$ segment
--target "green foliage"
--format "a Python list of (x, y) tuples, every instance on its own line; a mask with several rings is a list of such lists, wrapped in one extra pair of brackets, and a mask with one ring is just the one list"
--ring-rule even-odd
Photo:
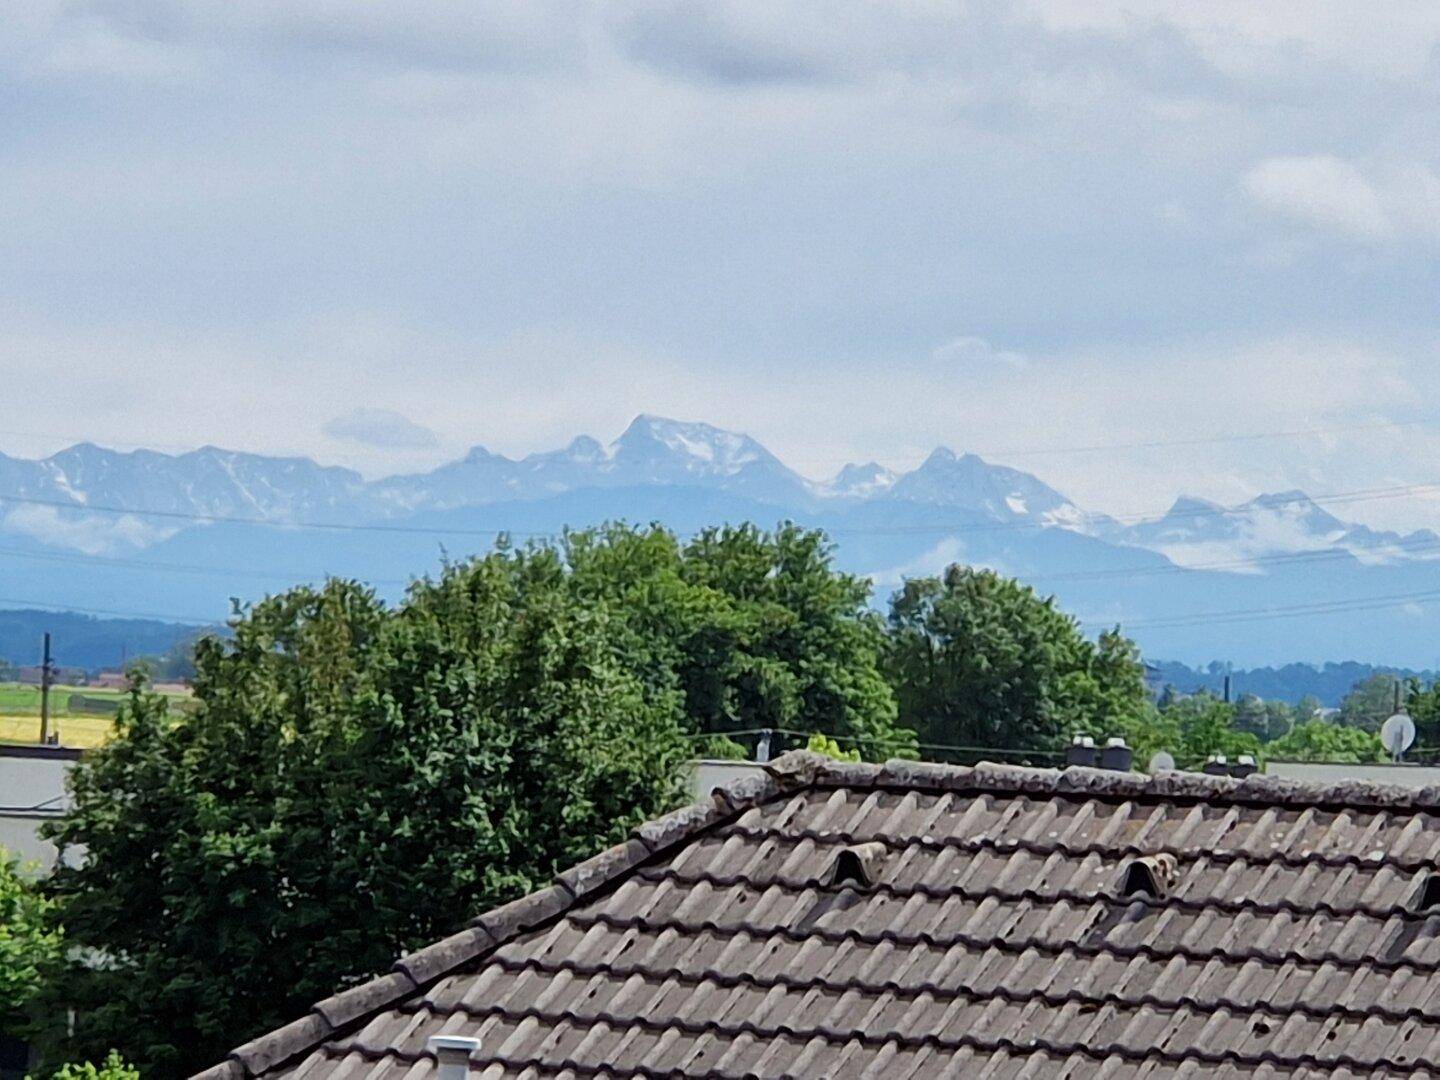
[(844, 762), (858, 762), (862, 760), (861, 755), (858, 750), (844, 750), (836, 740), (822, 734), (811, 735), (805, 750)]
[(1388, 759), (1378, 735), (1373, 732), (1320, 720), (1313, 720), (1296, 726), (1287, 734), (1266, 746), (1266, 756), (1273, 760), (1300, 761), (1318, 761), (1340, 763), (1367, 763), (1382, 762)]
[(751, 528), (710, 530), (683, 545), (665, 530), (616, 527), (570, 534), (561, 545), (500, 549), (413, 586), (404, 603), (392, 610), (359, 585), (338, 581), (266, 599), (235, 622), (231, 640), (204, 639), (195, 646), (194, 715), (181, 718), (138, 685), (117, 719), (117, 738), (74, 772), (75, 808), (54, 833), (60, 842), (89, 849), (84, 866), (60, 870), (54, 885), (72, 941), (106, 961), (71, 966), (50, 990), (57, 1016), (74, 1006), (78, 1025), (63, 1057), (90, 1057), (115, 1046), (147, 1072), (173, 1073), (209, 1065), (234, 1043), (292, 1019), (338, 987), (389, 967), (397, 953), (435, 940), (491, 906), (530, 890), (683, 799), (683, 762), (695, 746), (689, 735), (769, 726), (833, 732), (885, 754), (908, 745), (880, 666), (881, 624), (866, 608), (866, 583), (835, 572), (820, 537), (788, 526), (770, 535)]
[(402, 606), (390, 610), (359, 585), (334, 580), (319, 590), (300, 588), (260, 603), (235, 625), (233, 642), (205, 641), (197, 648), (196, 713), (179, 721), (156, 695), (136, 689), (117, 721), (117, 739), (73, 772), (74, 810), (54, 831), (58, 842), (89, 848), (83, 866), (59, 869), (53, 882), (70, 940), (105, 961), (71, 966), (48, 990), (55, 1016), (76, 1009), (76, 1031), (59, 1057), (94, 1057), (114, 1045), (146, 1072), (186, 1073), (212, 1063), (236, 1042), (289, 1021), (338, 987), (388, 968), (398, 953), (436, 940), (489, 907), (530, 890), (684, 798), (681, 765), (687, 754), (672, 694), (648, 689), (619, 662), (611, 617), (602, 605), (575, 603), (556, 550), (495, 553), (415, 586)]
[(1398, 680), (1396, 676), (1388, 673), (1377, 673), (1358, 682), (1341, 702), (1339, 722), (1369, 731), (1377, 731), (1385, 719), (1395, 711), (1395, 691)]
[(138, 1069), (128, 1064), (117, 1051), (111, 1050), (98, 1067), (90, 1061), (78, 1064), (70, 1063), (63, 1066), (54, 1073), (51, 1080), (140, 1080), (141, 1074)]
[(1137, 649), (1117, 631), (1102, 634), (1097, 644), (1083, 638), (1075, 621), (1028, 587), (991, 571), (952, 566), (942, 578), (908, 580), (891, 601), (888, 671), (900, 705), (900, 722), (915, 729), (923, 743), (1025, 749), (1059, 748), (1074, 730), (1105, 737), (1141, 724), (1151, 711)]
[(786, 524), (770, 534), (749, 526), (705, 530), (684, 545), (663, 529), (635, 530), (622, 526), (569, 534), (564, 547), (575, 588), (585, 597), (600, 598), (624, 628), (623, 661), (650, 688), (680, 694), (684, 723), (696, 733), (722, 733), (766, 728), (824, 732), (854, 740), (867, 758), (880, 758), (913, 750), (913, 734), (896, 726), (896, 703), (881, 666), (884, 625), (868, 608), (869, 586), (866, 580), (837, 572), (822, 535)]
[(39, 990), (43, 974), (58, 962), (63, 954), (62, 934), (49, 923), (48, 915), (52, 904), (42, 895), (39, 885), (14, 856), (0, 846), (0, 1033), (10, 1033), (18, 1028), (27, 1006)]

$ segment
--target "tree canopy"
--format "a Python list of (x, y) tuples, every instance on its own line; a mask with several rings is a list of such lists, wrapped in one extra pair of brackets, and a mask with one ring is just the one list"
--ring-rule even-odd
[(866, 608), (867, 584), (834, 571), (821, 537), (788, 526), (769, 535), (750, 527), (706, 531), (685, 544), (663, 530), (613, 526), (447, 566), (437, 579), (420, 581), (392, 608), (357, 583), (337, 581), (268, 598), (235, 620), (229, 639), (205, 639), (195, 648), (194, 715), (179, 718), (137, 683), (118, 719), (114, 740), (74, 771), (74, 811), (53, 831), (58, 842), (89, 849), (84, 865), (59, 869), (52, 884), (71, 942), (106, 963), (74, 963), (46, 990), (57, 1006), (76, 1009), (76, 1030), (57, 1057), (95, 1060), (114, 1046), (144, 1071), (178, 1072), (208, 1065), (236, 1041), (287, 1021), (339, 987), (389, 967), (397, 953), (434, 940), (496, 903), (524, 893), (683, 799), (683, 767), (698, 734), (780, 726), (832, 733), (879, 755), (907, 745), (880, 664), (882, 623)]
[(1319, 720), (1313, 720), (1295, 726), (1285, 735), (1269, 743), (1265, 749), (1266, 756), (1271, 759), (1306, 762), (1315, 761), (1338, 763), (1369, 763), (1382, 762), (1388, 759), (1378, 735), (1372, 731)]
[(54, 832), (58, 841), (88, 848), (83, 866), (58, 869), (53, 883), (70, 941), (107, 957), (105, 964), (76, 963), (46, 990), (78, 1016), (63, 1057), (95, 1059), (115, 1046), (146, 1072), (178, 1073), (211, 1064), (233, 1042), (286, 1022), (342, 985), (387, 968), (398, 953), (434, 940), (490, 906), (529, 890), (682, 799), (680, 764), (688, 754), (672, 700), (648, 689), (617, 660), (604, 608), (572, 603), (559, 555), (550, 549), (490, 556), (413, 587), (406, 602), (391, 611), (354, 583), (333, 581), (320, 589), (301, 588), (260, 603), (235, 625), (233, 642), (204, 641), (196, 651), (196, 714), (178, 722), (159, 697), (137, 689), (121, 713), (114, 742), (74, 771), (75, 809)]
[(1104, 737), (1138, 725), (1151, 710), (1136, 646), (1116, 631), (1102, 634), (1097, 644), (1083, 637), (1075, 620), (1027, 586), (989, 570), (951, 566), (942, 577), (908, 580), (891, 602), (888, 671), (899, 702), (901, 723), (914, 729), (923, 743), (1020, 750), (1057, 749), (1076, 730)]

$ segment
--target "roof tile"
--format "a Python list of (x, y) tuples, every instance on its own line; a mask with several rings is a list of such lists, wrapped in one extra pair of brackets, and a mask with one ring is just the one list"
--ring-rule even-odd
[[(253, 1075), (428, 1078), (427, 1038), (443, 1031), (482, 1038), (477, 1076), (843, 1076), (1148, 1077), (1405, 1075), (1440, 1054), (1440, 919), (1411, 910), (1414, 891), (1440, 851), (1440, 789), (1404, 790), (1369, 784), (1304, 785), (1256, 776), (1243, 780), (1174, 773), (1154, 777), (1081, 769), (1058, 772), (1005, 766), (850, 765), (799, 754), (769, 764), (765, 777), (717, 791), (708, 801), (639, 828), (631, 841), (561, 875), (550, 889), (490, 913), (467, 932), (400, 962), (426, 989), (360, 987), (316, 1007), (317, 1025), (236, 1052)], [(1125, 861), (1164, 854), (1175, 860), (1175, 885), (1158, 899), (1116, 894)], [(823, 878), (839, 850), (872, 844), (878, 871), (870, 884), (825, 885)]]

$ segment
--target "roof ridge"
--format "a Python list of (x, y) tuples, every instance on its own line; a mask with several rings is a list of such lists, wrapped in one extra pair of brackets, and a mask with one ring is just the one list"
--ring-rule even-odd
[(316, 1003), (305, 1016), (234, 1048), (221, 1063), (195, 1075), (194, 1080), (229, 1080), (258, 1075), (314, 1047), (364, 1017), (404, 1000), (469, 962), (528, 931), (545, 924), (625, 878), (645, 862), (686, 843), (717, 824), (771, 800), (810, 787), (824, 757), (797, 751), (769, 762), (763, 775), (750, 775), (711, 790), (709, 800), (687, 805), (636, 827), (628, 839), (557, 875), (552, 884), (485, 913), (461, 930), (397, 960), (390, 971)]
[(1123, 799), (1191, 799), (1215, 802), (1286, 806), (1343, 807), (1401, 811), (1440, 810), (1440, 785), (1417, 787), (1358, 780), (1305, 781), (1254, 774), (1241, 779), (1173, 769), (1151, 774), (1076, 766), (1059, 769), (984, 762), (969, 766), (895, 759), (879, 764), (839, 762), (800, 750), (775, 760), (777, 767), (791, 758), (808, 758), (783, 766), (790, 772), (807, 774), (814, 786), (896, 788), (911, 790), (1025, 793)]

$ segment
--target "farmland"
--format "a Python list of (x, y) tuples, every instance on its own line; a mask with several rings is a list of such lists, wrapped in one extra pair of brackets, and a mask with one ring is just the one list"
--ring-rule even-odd
[[(87, 748), (101, 745), (111, 732), (113, 712), (126, 697), (123, 691), (66, 685), (51, 686), (50, 699), (51, 731), (58, 731), (63, 745)], [(37, 686), (14, 683), (0, 683), (0, 742), (33, 743), (40, 739), (40, 692)], [(176, 693), (166, 695), (174, 705), (188, 700), (188, 695)], [(71, 709), (73, 697), (78, 708)]]

